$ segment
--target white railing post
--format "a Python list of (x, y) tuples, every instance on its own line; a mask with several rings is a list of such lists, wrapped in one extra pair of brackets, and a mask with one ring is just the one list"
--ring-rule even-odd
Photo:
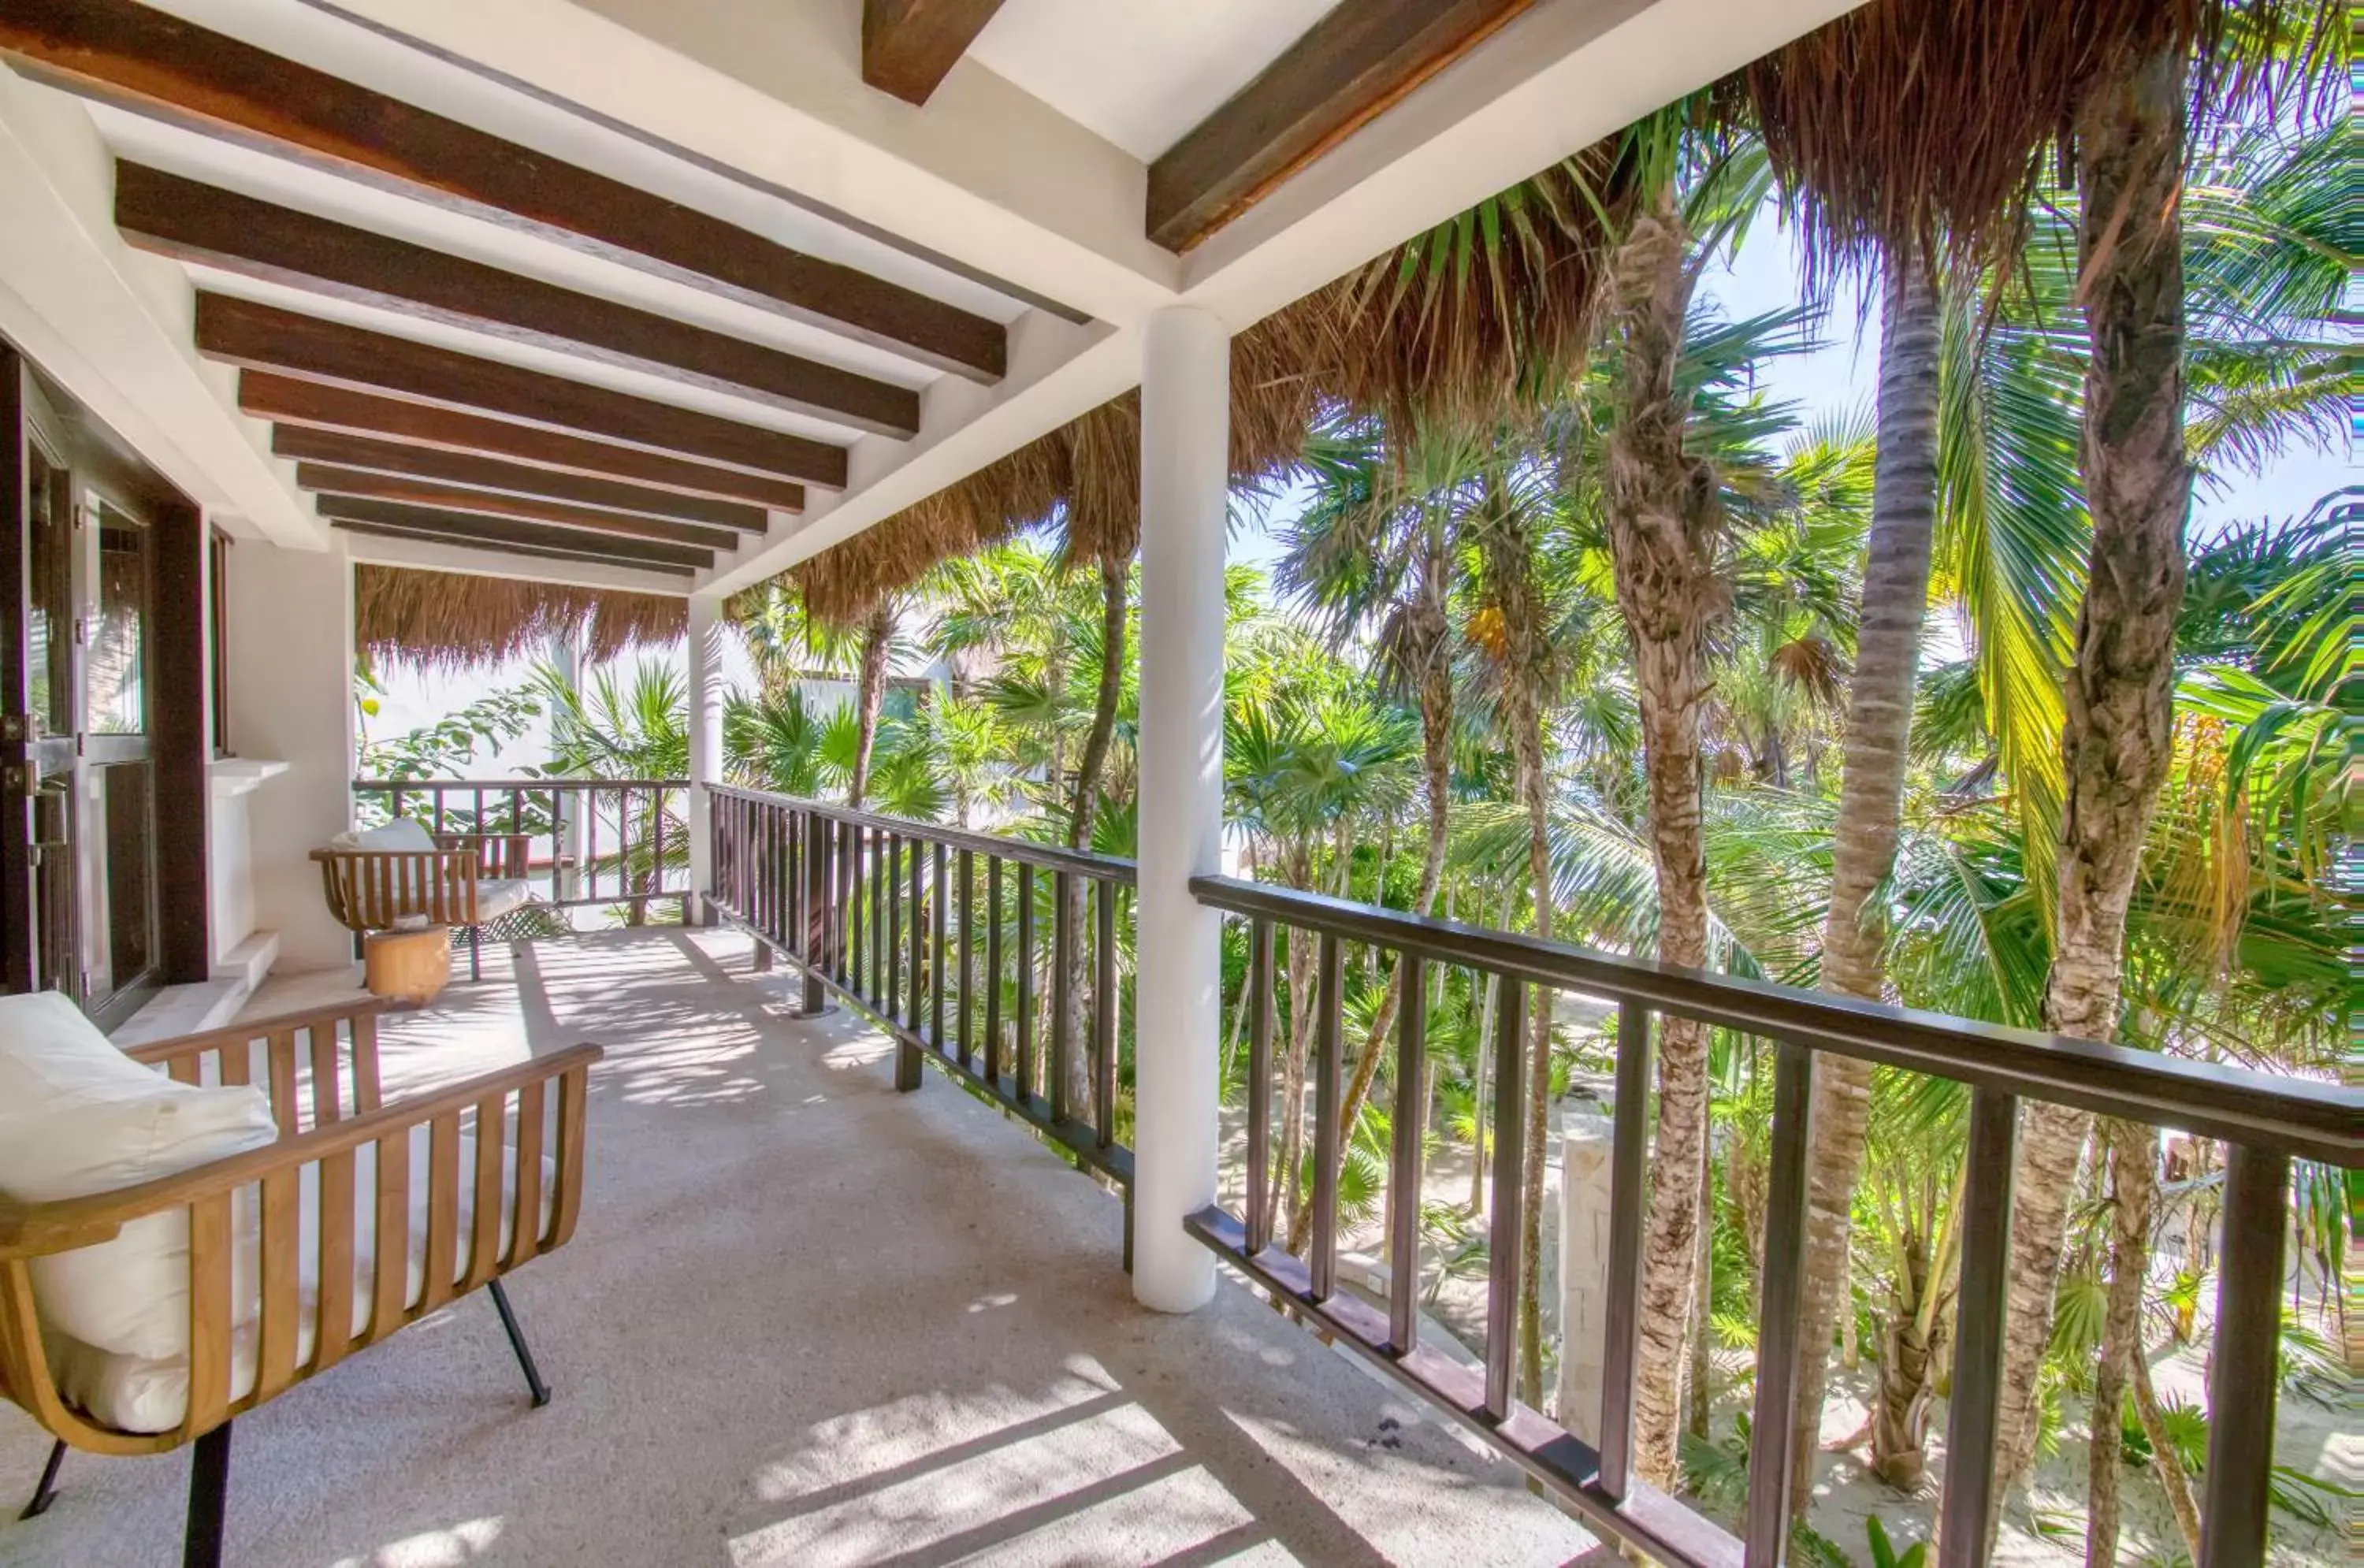
[(1191, 876), (1220, 872), (1222, 802), (1223, 583), (1228, 474), (1229, 335), (1221, 321), (1203, 311), (1180, 306), (1158, 312), (1146, 325), (1142, 396), (1142, 561), (1137, 1017), (1133, 1285), (1137, 1300), (1154, 1309), (1182, 1313), (1202, 1307), (1214, 1294), (1214, 1258), (1184, 1230), (1184, 1218), (1215, 1201), (1217, 1174), (1220, 1017), (1220, 916), (1199, 904), (1188, 888)]
[[(585, 816), (585, 801), (577, 792), (553, 791), (552, 799), (560, 863), (552, 868), (552, 886), (558, 899), (570, 900), (579, 896), (584, 882), (587, 839)], [(569, 691), (580, 695), (584, 670), (582, 632), (579, 628), (552, 635), (549, 650), (550, 663)]]
[(708, 786), (721, 781), (721, 690), (719, 673), (722, 599), (715, 595), (693, 595), (688, 600), (688, 772), (691, 784), (688, 805), (690, 885), (694, 897), (685, 900), (685, 919), (701, 925), (711, 917), (703, 904), (713, 888)]

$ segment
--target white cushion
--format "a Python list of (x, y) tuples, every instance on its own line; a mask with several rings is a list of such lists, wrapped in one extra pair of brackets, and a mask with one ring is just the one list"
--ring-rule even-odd
[(481, 921), (490, 921), (510, 913), (532, 901), (534, 895), (529, 884), (521, 880), (505, 879), (478, 882), (477, 886), (477, 912)]
[(432, 851), (440, 848), (428, 828), (416, 818), (399, 817), (377, 828), (351, 831), (339, 835), (332, 842), (333, 848), (386, 851)]
[[(260, 1086), (205, 1087), (179, 1084), (117, 1051), (61, 994), (0, 996), (0, 1191), (17, 1201), (37, 1203), (119, 1190), (267, 1145), (278, 1136), (268, 1096)], [(43, 1322), (94, 1346), (126, 1354), (170, 1357), (186, 1349), (188, 1223), (184, 1210), (131, 1221), (108, 1242), (31, 1262), (31, 1284)], [(254, 1211), (249, 1204), (233, 1215), (240, 1250), (252, 1247)]]
[[(185, 1416), (189, 1373), (184, 1344), (169, 1357), (110, 1353), (63, 1335), (45, 1336), (53, 1378), (64, 1398), (101, 1423), (127, 1432), (157, 1432), (176, 1428)], [(357, 1336), (369, 1327), (374, 1311), (376, 1146), (366, 1143), (355, 1151), (352, 1307), (347, 1333)], [(300, 1244), (296, 1363), (299, 1370), (312, 1355), (319, 1328), (318, 1165), (309, 1163), (300, 1170), (298, 1233)], [(410, 1129), (407, 1265), (403, 1302), (407, 1310), (422, 1297), (426, 1279), (430, 1130), (424, 1123)], [(474, 1139), (463, 1134), (458, 1146), (458, 1214), (451, 1278), (456, 1285), (466, 1274), (473, 1243)], [(260, 1312), (248, 1310), (233, 1334), (229, 1397), (236, 1400), (252, 1390), (259, 1372)], [(502, 1222), (497, 1247), (506, 1255), (514, 1229), (510, 1217), (516, 1185), (517, 1150), (508, 1144), (504, 1152)], [(253, 1301), (259, 1285), (259, 1255), (241, 1253), (234, 1265), (233, 1294), (242, 1302)], [(541, 1162), (540, 1229), (554, 1211), (556, 1164), (545, 1156)]]

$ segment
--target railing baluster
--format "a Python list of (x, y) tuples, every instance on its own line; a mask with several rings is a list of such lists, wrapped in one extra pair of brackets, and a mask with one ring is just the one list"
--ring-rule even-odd
[(1268, 1245), (1270, 1218), (1267, 1198), (1270, 1162), (1272, 1050), (1276, 1006), (1274, 981), (1274, 929), (1271, 921), (1257, 917), (1250, 922), (1250, 1025), (1247, 1107), (1247, 1184), (1244, 1218), (1245, 1247), (1251, 1257)]
[[(1750, 1568), (1780, 1568), (1788, 1548), (1798, 1364), (1806, 1349), (1799, 1342), (1803, 1289), (1802, 1267), (1808, 1202), (1814, 1055), (1803, 1047), (1783, 1042), (1776, 1048), (1775, 1093), (1756, 1352), (1756, 1385), (1751, 1432), (1747, 1500), (1744, 1532)], [(1699, 1223), (1710, 1224), (1712, 1217), (1702, 1211)]]
[(1986, 1523), (1995, 1501), (1998, 1408), (2010, 1266), (2009, 1246), (2016, 1159), (2017, 1097), (1999, 1090), (1978, 1089), (1972, 1095), (1961, 1225), (1956, 1340), (1946, 1434), (1946, 1460), (1938, 1536), (1938, 1568), (1981, 1568), (1988, 1559)]
[(2216, 1320), (2207, 1386), (2210, 1422), (2200, 1560), (2202, 1568), (2255, 1568), (2264, 1561), (2272, 1462), (2290, 1161), (2287, 1152), (2234, 1145), (2229, 1152), (2221, 1213)]
[(865, 831), (857, 825), (841, 824), (841, 881), (840, 980), (856, 998), (863, 995), (862, 979), (866, 940), (864, 926), (865, 881)]
[(984, 1029), (985, 1042), (984, 1075), (989, 1084), (998, 1084), (1002, 1057), (1001, 1023), (1001, 982), (1004, 970), (1003, 947), (1003, 863), (998, 856), (987, 857), (987, 947)]
[(1649, 1131), (1648, 1099), (1652, 1071), (1651, 1014), (1642, 1003), (1627, 997), (1620, 1001), (1614, 1087), (1610, 1228), (1600, 1441), (1600, 1485), (1610, 1496), (1622, 1500), (1627, 1494), (1631, 1472), (1633, 1409), (1640, 1305), (1642, 1241), (1646, 1207), (1645, 1164)]
[(1074, 929), (1071, 906), (1076, 881), (1070, 873), (1063, 871), (1054, 873), (1054, 913), (1053, 966), (1053, 992), (1050, 1060), (1046, 1075), (1052, 1118), (1064, 1122), (1070, 1115), (1068, 1086), (1073, 1042), (1072, 1017), (1074, 1009), (1073, 976), (1075, 947), (1078, 933)]
[(1489, 1269), (1485, 1350), (1484, 1415), (1497, 1423), (1506, 1418), (1511, 1407), (1522, 1227), (1524, 1136), (1522, 1059), (1528, 1012), (1528, 985), (1508, 975), (1502, 976), (1497, 1020), (1493, 1171), (1490, 1189)]
[[(884, 973), (883, 1013), (890, 1021), (897, 1018), (902, 992), (904, 906), (901, 892), (901, 874), (904, 842), (902, 835), (891, 832), (887, 835), (884, 876), (887, 915)], [(912, 921), (916, 928), (918, 912), (912, 911)]]
[(1307, 1261), (1312, 1297), (1322, 1301), (1334, 1294), (1339, 1164), (1342, 1157), (1339, 1121), (1343, 1091), (1341, 1068), (1344, 964), (1341, 941), (1335, 934), (1324, 932), (1320, 939), (1317, 962), (1319, 966), (1314, 1079), (1315, 1140), (1310, 1251)]
[(866, 921), (870, 940), (869, 968), (865, 977), (865, 998), (875, 1006), (885, 993), (887, 942), (887, 913), (884, 893), (888, 882), (886, 868), (887, 835), (881, 829), (868, 833), (870, 893)]
[(1420, 1228), (1426, 1105), (1422, 1093), (1425, 1067), (1426, 973), (1424, 960), (1408, 950), (1399, 955), (1398, 1047), (1395, 1066), (1396, 1089), (1388, 1178), (1392, 1211), (1389, 1236), (1389, 1349), (1399, 1357), (1413, 1349), (1417, 1341), (1421, 1252)]
[(930, 972), (931, 992), (931, 1041), (940, 1054), (948, 1054), (945, 1027), (947, 954), (949, 907), (947, 871), (949, 851), (941, 840), (932, 846), (932, 934), (933, 949)]
[(922, 1016), (923, 974), (927, 929), (923, 880), (924, 855), (920, 840), (907, 837), (904, 847), (909, 858), (909, 921), (908, 962), (910, 974), (904, 996), (906, 1009), (905, 1025), (916, 1034)]
[(1016, 1047), (1014, 1066), (1018, 1098), (1022, 1102), (1033, 1094), (1033, 867), (1022, 862), (1017, 867), (1017, 965), (1015, 1007)]
[(958, 939), (958, 984), (959, 1010), (957, 1048), (960, 1060), (965, 1066), (975, 1062), (973, 1025), (974, 1006), (975, 851), (965, 846), (958, 851), (960, 888), (959, 899), (960, 921)]
[(1095, 1129), (1097, 1144), (1103, 1149), (1112, 1146), (1115, 1137), (1119, 1042), (1119, 994), (1115, 913), (1120, 891), (1113, 880), (1097, 880), (1094, 892), (1096, 902), (1093, 1055)]

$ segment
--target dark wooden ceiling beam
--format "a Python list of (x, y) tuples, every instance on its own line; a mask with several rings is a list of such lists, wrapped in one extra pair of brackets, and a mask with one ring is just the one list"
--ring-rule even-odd
[(709, 216), (128, 0), (0, 0), (0, 50), (36, 80), (219, 139), (292, 159), (446, 208), (548, 237), (570, 247), (889, 350), (971, 380), (997, 381), (1006, 371), (1006, 332), (999, 323), (841, 263), (802, 253)]
[(1353, 0), (1330, 11), (1256, 77), (1151, 163), (1148, 177), (1148, 235), (1154, 242), (1179, 252), (1198, 244), (1292, 174), (1406, 95), (1531, 4), (1533, 0)]
[(195, 339), (200, 354), (226, 362), (502, 418), (776, 477), (843, 487), (847, 452), (836, 446), (459, 352), (233, 297), (201, 292), (196, 301)]
[(806, 493), (800, 484), (521, 424), (251, 369), (239, 379), (238, 400), (241, 412), (284, 426), (385, 439), (447, 451), (502, 459), (585, 477), (615, 480), (695, 495), (745, 502), (784, 511), (801, 511)]
[(641, 486), (461, 452), (297, 426), (274, 425), (272, 439), (273, 454), (302, 462), (329, 464), (349, 472), (408, 478), (500, 495), (564, 503), (608, 511), (762, 534), (769, 522), (763, 506)]
[(324, 494), (316, 502), (323, 517), (406, 529), (426, 536), (455, 538), (499, 546), (577, 552), (627, 564), (670, 566), (695, 570), (711, 567), (714, 557), (707, 550), (664, 541), (651, 541), (524, 521), (372, 499)]
[(117, 161), (116, 226), (136, 248), (215, 269), (600, 361), (875, 433), (908, 439), (919, 429), (919, 395), (909, 389), (657, 315), (127, 161)]
[(1001, 6), (1003, 0), (864, 0), (862, 72), (865, 83), (915, 106), (922, 106)]
[(504, 557), (616, 566), (687, 580), (696, 574), (689, 567), (619, 559), (595, 550), (548, 549), (492, 541), (436, 530), (367, 523), (345, 518), (329, 517), (332, 528), (360, 536), (447, 545)]
[(597, 534), (663, 540), (720, 552), (735, 549), (743, 537), (734, 532), (666, 519), (601, 511), (539, 498), (477, 490), (402, 476), (375, 473), (307, 462), (297, 465), (297, 487), (317, 494), (363, 499), (378, 499), (491, 517), (502, 517), (582, 529)]

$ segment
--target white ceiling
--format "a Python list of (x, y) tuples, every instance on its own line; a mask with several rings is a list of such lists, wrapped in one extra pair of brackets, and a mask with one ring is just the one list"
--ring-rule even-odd
[(1340, 0), (1008, 0), (971, 47), (968, 57), (1144, 162), (1153, 161), (1269, 64)]

